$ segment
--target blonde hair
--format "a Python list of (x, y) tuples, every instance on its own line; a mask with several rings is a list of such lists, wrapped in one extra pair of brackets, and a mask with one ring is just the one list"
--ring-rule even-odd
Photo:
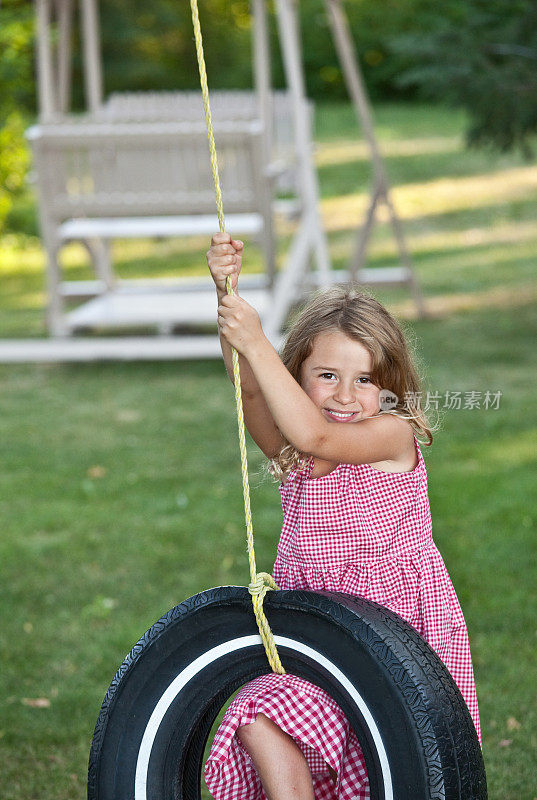
[[(388, 390), (397, 396), (398, 401), (395, 408), (380, 413), (389, 413), (408, 420), (422, 444), (433, 444), (432, 428), (419, 404), (420, 380), (410, 349), (400, 326), (387, 310), (369, 294), (351, 287), (338, 287), (317, 292), (295, 318), (288, 333), (281, 354), (282, 362), (297, 382), (301, 383), (301, 367), (306, 358), (311, 354), (315, 338), (321, 333), (336, 329), (363, 345), (370, 353), (372, 362), (371, 379), (376, 386)], [(268, 471), (280, 481), (285, 480), (291, 470), (305, 468), (311, 456), (300, 452), (288, 442), (276, 456), (268, 461)]]

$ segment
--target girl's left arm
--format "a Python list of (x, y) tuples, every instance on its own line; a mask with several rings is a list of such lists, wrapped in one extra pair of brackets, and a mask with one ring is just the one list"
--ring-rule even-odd
[(284, 437), (301, 452), (323, 459), (343, 463), (365, 463), (397, 459), (408, 445), (408, 425), (391, 415), (383, 415), (350, 424), (329, 423), (283, 364), (278, 354), (264, 334), (257, 313), (244, 299), (237, 296), (225, 296), (219, 308), (219, 326), (226, 339), (247, 359), (275, 422)]

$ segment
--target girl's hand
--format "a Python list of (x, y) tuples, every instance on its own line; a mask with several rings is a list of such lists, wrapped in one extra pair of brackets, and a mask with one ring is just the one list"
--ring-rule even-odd
[(237, 240), (233, 240), (229, 234), (220, 232), (213, 235), (211, 242), (211, 246), (206, 255), (209, 268), (217, 289), (221, 293), (226, 293), (226, 277), (230, 275), (234, 292), (238, 284), (238, 277), (242, 266), (243, 246), (243, 242)]
[(246, 358), (250, 349), (265, 338), (257, 311), (242, 298), (237, 295), (226, 295), (221, 298), (218, 308), (218, 322), (219, 330), (228, 343)]

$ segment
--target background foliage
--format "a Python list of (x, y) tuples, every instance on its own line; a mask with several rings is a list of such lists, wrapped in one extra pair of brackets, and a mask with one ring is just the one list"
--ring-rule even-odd
[[(528, 138), (537, 128), (537, 6), (533, 0), (445, 0), (441, 5), (425, 0), (348, 0), (345, 5), (370, 96), (375, 100), (426, 98), (430, 101), (464, 108), (468, 115), (467, 142), (507, 150), (518, 147), (530, 157)], [(189, 3), (172, 0), (155, 0), (150, 4), (139, 4), (129, 0), (100, 0), (105, 95), (113, 91), (195, 89), (198, 82)], [(28, 0), (6, 0), (0, 7), (0, 229), (36, 233), (35, 215), (29, 202), (14, 208), (14, 200), (22, 194), (29, 161), (22, 132), (37, 112), (34, 67), (34, 7)], [(250, 8), (248, 0), (202, 0), (200, 10), (210, 84), (214, 88), (245, 88), (252, 85)], [(307, 91), (316, 100), (345, 98), (345, 88), (327, 22), (322, 0), (299, 0)], [(84, 102), (79, 25), (74, 25), (74, 56), (73, 109), (83, 110)], [(275, 20), (272, 14), (270, 32), (272, 42), (274, 86), (285, 85)]]
[(537, 130), (537, 5), (533, 0), (445, 0), (441, 5), (433, 8), (429, 2), (421, 2), (419, 26), (391, 40), (390, 46), (397, 59), (406, 58), (408, 66), (395, 80), (405, 94), (411, 86), (418, 87), (422, 96), (434, 102), (440, 101), (464, 108), (468, 113), (470, 122), (467, 132), (468, 142), (473, 145), (488, 145), (506, 151), (518, 146), (529, 158), (531, 154), (527, 137)]
[(8, 2), (0, 7), (0, 231), (13, 206), (14, 200), (23, 193), (26, 176), (29, 164), (29, 156), (24, 137), (24, 130), (28, 121), (35, 112), (36, 95), (33, 65), (34, 35), (34, 10), (32, 2)]
[[(345, 6), (370, 95), (375, 100), (427, 98), (431, 102), (446, 103), (466, 109), (469, 119), (467, 134), (469, 143), (490, 145), (505, 150), (518, 146), (529, 156), (528, 137), (537, 130), (537, 6), (533, 0), (445, 0), (440, 4), (424, 0), (347, 0)], [(126, 0), (100, 0), (105, 91), (192, 89), (198, 86), (189, 3), (172, 0), (155, 0), (149, 5)], [(26, 168), (21, 130), (36, 113), (34, 62), (34, 6), (27, 0), (5, 0), (0, 7), (0, 129), (6, 129), (1, 143), (6, 156), (0, 156), (0, 225), (10, 211), (14, 194), (20, 193)], [(252, 85), (250, 8), (248, 0), (201, 0), (200, 9), (209, 78), (212, 87), (244, 88)], [(345, 98), (345, 88), (328, 27), (322, 0), (299, 0), (307, 91), (316, 100)], [(83, 86), (78, 25), (74, 27), (73, 108), (84, 109)], [(274, 85), (283, 86), (284, 78), (278, 46), (276, 21), (271, 16)], [(17, 218), (7, 226), (17, 230)]]
[[(517, 117), (516, 130), (535, 129), (535, 63), (537, 59), (537, 6), (533, 0), (446, 0), (441, 4), (426, 0), (346, 0), (345, 6), (368, 88), (373, 99), (408, 99), (420, 94), (440, 103), (449, 100), (463, 105), (471, 112), (494, 97), (501, 98), (507, 110)], [(189, 3), (172, 0), (155, 0), (150, 4), (138, 4), (130, 0), (99, 0), (106, 92), (125, 90), (145, 90), (197, 88), (198, 82)], [(251, 86), (251, 21), (249, 0), (201, 0), (200, 9), (209, 77), (213, 85), (240, 88)], [(35, 113), (35, 92), (33, 70), (34, 9), (28, 0), (5, 0), (0, 9), (0, 114), (14, 107), (29, 114)], [(299, 0), (308, 93), (315, 99), (345, 97), (345, 89), (331, 38), (322, 0)], [(83, 108), (80, 43), (75, 33), (75, 57), (74, 106)], [(283, 85), (283, 72), (279, 55), (275, 18), (271, 16), (275, 85)]]

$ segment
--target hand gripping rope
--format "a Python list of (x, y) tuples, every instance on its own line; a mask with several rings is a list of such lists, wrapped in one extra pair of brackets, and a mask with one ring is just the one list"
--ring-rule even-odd
[[(285, 674), (275, 644), (272, 632), (263, 610), (263, 601), (266, 591), (279, 588), (270, 574), (256, 571), (256, 564), (250, 502), (248, 471), (245, 437), (245, 429), (242, 402), (241, 385), (238, 352), (232, 347), (233, 368), (242, 472), (248, 554), (251, 580), (248, 589), (252, 597), (253, 608), (257, 624), (270, 665), (274, 673)], [(197, 55), (210, 151), (210, 158), (215, 188), (217, 210), (220, 231), (225, 233), (225, 224), (210, 106), (201, 30), (198, 12), (197, 0), (190, 0)], [(226, 289), (228, 294), (233, 294), (231, 275), (226, 278)]]

